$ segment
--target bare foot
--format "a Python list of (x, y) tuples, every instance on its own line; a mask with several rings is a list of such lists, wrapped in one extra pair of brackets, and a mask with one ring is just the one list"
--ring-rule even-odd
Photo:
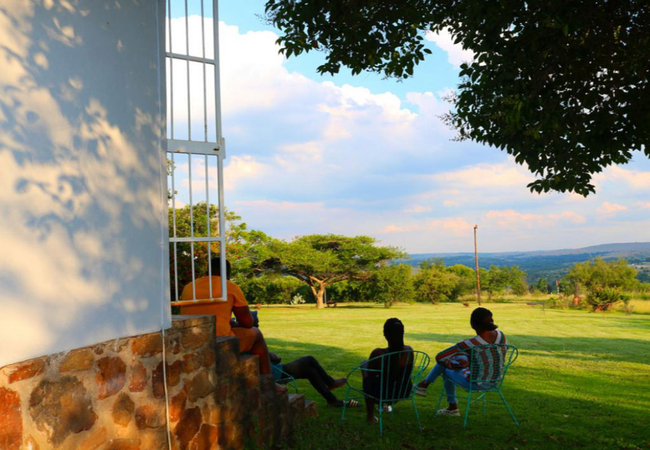
[(348, 379), (344, 377), (344, 378), (335, 379), (332, 386), (330, 387), (329, 388), (330, 391), (333, 390), (337, 389), (345, 385), (347, 380)]
[(275, 383), (275, 389), (276, 393), (282, 393), (287, 392), (288, 388), (277, 383)]

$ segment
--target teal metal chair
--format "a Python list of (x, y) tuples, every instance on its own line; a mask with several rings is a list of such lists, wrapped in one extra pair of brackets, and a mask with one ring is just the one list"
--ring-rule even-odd
[[(502, 385), (510, 365), (518, 358), (518, 350), (514, 346), (502, 344), (491, 344), (472, 347), (469, 352), (470, 370), (469, 390), (461, 385), (454, 383), (457, 387), (463, 388), (467, 393), (466, 402), (463, 427), (466, 427), (470, 406), (478, 401), (482, 402), (483, 413), (486, 414), (486, 403), (505, 405), (515, 423), (519, 428), (519, 423), (501, 391)], [(440, 408), (442, 400), (445, 395), (445, 388), (443, 384), (436, 410), (436, 417)], [(498, 401), (486, 399), (488, 393), (497, 393), (499, 397)]]
[[(380, 432), (380, 437), (383, 433), (383, 412), (388, 409), (392, 417), (393, 407), (398, 401), (410, 400), (414, 409), (420, 431), (422, 430), (419, 414), (414, 399), (414, 394), (418, 384), (430, 362), (430, 357), (424, 352), (408, 350), (388, 353), (369, 360), (354, 368), (347, 376), (347, 387), (341, 420), (344, 420), (348, 401), (353, 398), (362, 401), (366, 398), (372, 398), (376, 401), (378, 408)], [(371, 377), (378, 377), (379, 382), (378, 395), (373, 395), (363, 390), (363, 380), (366, 376)], [(400, 361), (406, 357), (406, 363), (402, 368), (390, 363)], [(371, 366), (376, 368), (370, 370)]]
[(293, 389), (295, 393), (298, 393), (298, 388), (297, 383), (295, 378), (281, 369), (282, 364), (273, 364), (272, 362), (271, 367), (273, 376), (276, 383), (280, 384), (285, 385)]

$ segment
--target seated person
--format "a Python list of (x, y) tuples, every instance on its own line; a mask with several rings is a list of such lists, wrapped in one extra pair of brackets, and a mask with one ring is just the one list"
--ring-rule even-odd
[[(259, 328), (253, 327), (253, 318), (244, 295), (240, 288), (230, 280), (231, 269), (230, 263), (226, 260), (227, 294), (227, 301), (185, 306), (181, 306), (181, 314), (188, 315), (216, 315), (216, 336), (238, 336), (240, 352), (249, 352), (259, 357), (260, 374), (271, 374), (271, 366), (269, 358), (267, 345)], [(210, 293), (210, 276), (205, 276), (197, 279), (183, 288), (180, 300), (192, 300), (196, 291), (196, 299), (221, 298), (221, 262), (219, 257), (214, 257), (211, 262), (212, 278), (212, 293)], [(231, 327), (230, 319), (232, 313), (234, 315), (239, 326), (235, 328)], [(276, 384), (276, 391), (283, 392), (288, 388)]]
[(494, 323), (492, 314), (488, 309), (480, 307), (471, 312), (470, 325), (478, 333), (475, 337), (467, 339), (439, 353), (436, 357), (436, 364), (424, 380), (420, 383), (416, 392), (419, 395), (426, 396), (427, 387), (442, 374), (449, 404), (447, 408), (439, 410), (437, 414), (459, 416), (456, 394), (456, 388), (454, 382), (469, 389), (470, 367), (468, 356), (470, 348), (478, 345), (495, 344), (506, 344), (506, 338)]
[[(410, 384), (410, 374), (413, 364), (413, 358), (407, 353), (403, 353), (399, 357), (389, 361), (389, 376), (384, 379), (383, 393), (385, 397), (401, 397), (404, 393), (407, 398), (412, 388)], [(398, 318), (389, 318), (384, 325), (384, 335), (388, 344), (388, 348), (377, 348), (372, 351), (367, 362), (363, 366), (368, 369), (381, 370), (381, 359), (372, 359), (388, 353), (413, 350), (410, 346), (404, 345), (404, 326)], [(375, 424), (378, 420), (374, 415), (374, 409), (376, 401), (382, 391), (380, 372), (371, 372), (362, 370), (364, 392), (371, 395), (366, 397), (366, 405), (367, 421)], [(408, 386), (401, 386), (402, 380), (408, 380)]]
[[(281, 379), (283, 372), (296, 379), (308, 379), (313, 387), (316, 389), (327, 402), (329, 406), (340, 407), (344, 405), (343, 401), (338, 399), (330, 391), (344, 386), (346, 382), (346, 378), (333, 379), (322, 367), (316, 359), (312, 356), (305, 356), (285, 364), (281, 364), (281, 357), (270, 351), (270, 358), (275, 380)], [(359, 403), (353, 399), (348, 401), (347, 407), (358, 407)]]

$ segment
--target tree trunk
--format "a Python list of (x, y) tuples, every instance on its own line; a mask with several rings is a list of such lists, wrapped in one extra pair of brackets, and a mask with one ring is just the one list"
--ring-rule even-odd
[(317, 303), (317, 309), (323, 309), (325, 305), (324, 304), (325, 283), (315, 279), (312, 279), (312, 283), (310, 283), (310, 287), (315, 298)]

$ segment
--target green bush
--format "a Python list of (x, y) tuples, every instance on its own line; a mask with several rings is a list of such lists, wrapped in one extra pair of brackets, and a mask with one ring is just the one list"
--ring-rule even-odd
[(594, 311), (606, 311), (610, 310), (612, 306), (618, 302), (623, 300), (623, 296), (618, 288), (608, 287), (592, 290), (587, 297), (587, 302)]

